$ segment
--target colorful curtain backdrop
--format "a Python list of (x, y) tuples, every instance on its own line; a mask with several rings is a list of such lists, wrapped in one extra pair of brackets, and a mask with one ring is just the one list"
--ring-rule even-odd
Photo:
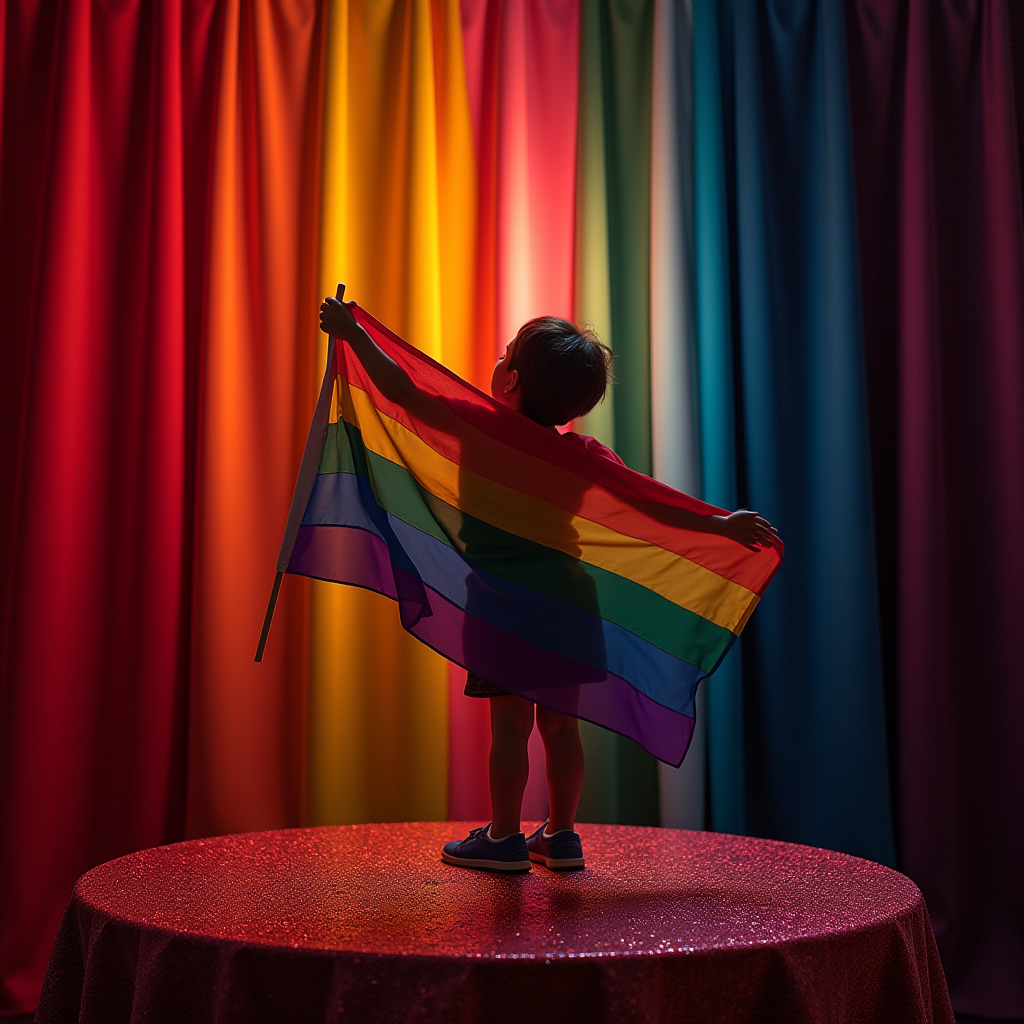
[[(10, 0), (0, 8), (4, 92), (0, 123), (0, 387), (3, 613), (0, 703), (0, 1013), (32, 1010), (58, 920), (75, 877), (100, 861), (147, 845), (222, 831), (387, 818), (487, 817), (486, 710), (461, 695), (462, 675), (403, 633), (392, 603), (351, 589), (287, 578), (263, 665), (251, 661), (325, 354), (315, 307), (338, 283), (390, 328), (479, 386), (522, 319), (553, 312), (591, 322), (616, 352), (619, 384), (580, 428), (611, 444), (631, 466), (716, 505), (755, 507), (781, 528), (789, 557), (747, 632), (703, 690), (707, 719), (681, 772), (660, 768), (630, 741), (587, 727), (588, 773), (580, 819), (698, 826), (812, 842), (896, 863), (923, 885), (959, 1011), (1024, 1017), (1024, 830), (1019, 813), (1024, 544), (1012, 518), (1024, 495), (1021, 179), (1024, 15), (1010, 0), (853, 3), (683, 0), (208, 0), (189, 3)], [(527, 813), (544, 813), (543, 777), (535, 750)]]

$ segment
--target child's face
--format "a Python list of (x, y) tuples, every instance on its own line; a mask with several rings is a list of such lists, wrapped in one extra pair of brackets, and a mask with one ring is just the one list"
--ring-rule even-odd
[(519, 375), (517, 370), (508, 368), (508, 360), (509, 352), (513, 343), (510, 342), (494, 366), (490, 385), (491, 397), (520, 412), (521, 398), (519, 383)]

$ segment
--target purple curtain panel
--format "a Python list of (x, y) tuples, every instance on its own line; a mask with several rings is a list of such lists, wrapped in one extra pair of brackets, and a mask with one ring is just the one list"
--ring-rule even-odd
[(902, 866), (924, 891), (946, 971), (954, 1010), (996, 1018), (1024, 1016), (1024, 742), (1024, 533), (1019, 526), (1024, 500), (1024, 228), (1020, 152), (1021, 75), (1024, 64), (1021, 5), (997, 0), (906, 2), (855, 0), (846, 10), (880, 562), (889, 667), (897, 688)]

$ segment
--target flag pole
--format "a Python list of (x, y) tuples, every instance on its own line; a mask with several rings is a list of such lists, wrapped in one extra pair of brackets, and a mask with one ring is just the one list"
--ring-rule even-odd
[[(283, 575), (286, 570), (298, 532), (301, 519), (315, 482), (329, 416), (334, 380), (332, 373), (336, 343), (335, 337), (329, 337), (325, 372), (302, 460), (278, 559), (277, 570), (254, 660), (257, 664), (262, 662), (281, 586)], [(343, 300), (346, 285), (339, 283), (336, 294), (337, 299)]]
[(265, 649), (278, 598), (283, 577), (283, 571), (277, 571), (265, 616), (254, 660), (257, 664), (262, 662)]

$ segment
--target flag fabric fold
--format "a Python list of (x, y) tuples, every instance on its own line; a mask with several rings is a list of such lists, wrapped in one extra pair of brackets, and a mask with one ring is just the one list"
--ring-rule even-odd
[[(782, 545), (754, 551), (721, 536), (679, 527), (679, 511), (708, 515), (723, 512), (558, 436), (497, 402), (405, 342), (355, 305), (355, 316), (380, 347), (404, 368), (428, 401), (414, 413), (385, 399), (345, 343), (333, 344), (303, 466), (318, 460), (318, 473), (301, 473), (277, 568), (287, 572), (367, 588), (396, 600), (403, 628), (448, 659), (531, 701), (629, 736), (657, 758), (676, 766), (683, 760), (692, 732), (695, 687), (713, 672), (748, 619), (782, 560)], [(336, 415), (326, 416), (324, 397), (333, 387)]]

